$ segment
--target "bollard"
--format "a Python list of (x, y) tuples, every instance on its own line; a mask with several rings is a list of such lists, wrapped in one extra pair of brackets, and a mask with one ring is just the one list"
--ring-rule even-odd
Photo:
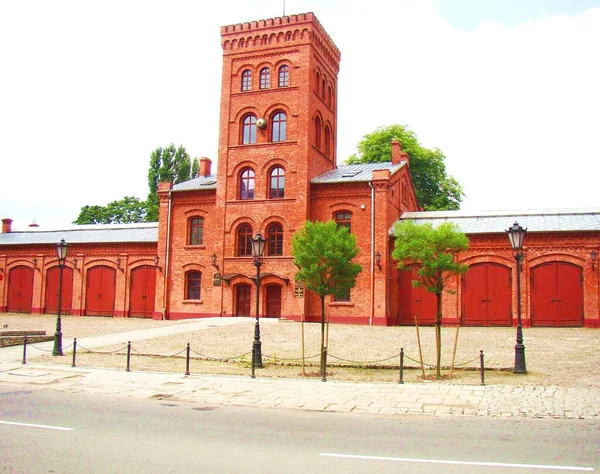
[(131, 346), (131, 341), (128, 341), (127, 352), (127, 364), (126, 371), (129, 372), (130, 372), (130, 364)]
[(77, 340), (78, 339), (74, 338), (73, 345), (73, 352), (72, 363), (72, 367), (76, 367), (76, 354), (77, 344)]
[(482, 386), (485, 385), (484, 376), (484, 357), (483, 350), (480, 350), (480, 362), (481, 380), (481, 384)]
[(400, 353), (399, 373), (399, 379), (398, 383), (400, 384), (404, 384), (403, 375), (403, 368), (404, 351), (402, 347)]
[(185, 375), (188, 376), (190, 375), (190, 343), (187, 343), (186, 363), (186, 370)]
[(253, 344), (252, 350), (252, 354), (251, 369), (251, 378), (255, 379), (255, 351), (256, 349)]
[(23, 357), (22, 364), (26, 364), (26, 355), (27, 339), (28, 339), (27, 335), (24, 336), (23, 349)]
[(323, 363), (321, 368), (322, 376), (322, 382), (326, 382), (327, 380), (327, 371), (326, 373), (327, 365), (327, 348), (325, 347), (323, 351)]

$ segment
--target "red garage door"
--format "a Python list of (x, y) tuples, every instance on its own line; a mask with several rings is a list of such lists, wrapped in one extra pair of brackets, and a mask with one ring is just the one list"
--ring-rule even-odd
[(419, 325), (431, 325), (435, 323), (437, 308), (437, 299), (435, 294), (429, 291), (424, 287), (413, 287), (412, 281), (417, 279), (414, 271), (410, 270), (405, 270), (400, 272), (399, 284), (400, 302), (400, 310), (399, 325), (415, 325), (415, 315)]
[[(58, 266), (50, 268), (47, 272), (47, 277), (45, 301), (45, 313), (50, 314), (57, 314), (58, 306), (59, 281), (60, 277), (60, 270)], [(67, 267), (63, 267), (61, 306), (61, 314), (70, 314), (72, 306), (73, 284), (73, 269)]]
[(235, 287), (235, 294), (236, 300), (235, 304), (236, 312), (235, 316), (250, 316), (250, 285), (244, 284), (240, 284)]
[(281, 286), (277, 285), (267, 285), (266, 288), (266, 317), (279, 318), (281, 315)]
[(32, 309), (33, 286), (34, 276), (34, 269), (24, 266), (18, 266), (11, 269), (9, 273), (8, 284), (8, 291), (7, 312), (31, 313)]
[(533, 268), (531, 274), (531, 302), (532, 326), (583, 326), (583, 283), (582, 268), (573, 264), (562, 262), (550, 262)]
[(156, 267), (150, 266), (143, 266), (134, 269), (131, 273), (130, 316), (135, 317), (142, 317), (151, 318), (154, 311), (155, 296), (156, 276)]
[(109, 267), (99, 266), (90, 269), (87, 274), (86, 299), (86, 307), (85, 314), (92, 316), (113, 316), (114, 312), (116, 281), (116, 271)]
[(463, 277), (462, 298), (462, 324), (466, 326), (510, 326), (512, 322), (511, 305), (511, 271), (509, 267), (493, 263), (472, 264)]

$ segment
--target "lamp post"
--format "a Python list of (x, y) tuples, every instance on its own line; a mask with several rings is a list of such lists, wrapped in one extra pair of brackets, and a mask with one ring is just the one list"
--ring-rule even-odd
[(253, 372), (255, 367), (261, 368), (263, 367), (262, 360), (260, 335), (259, 314), (259, 309), (260, 267), (262, 266), (264, 249), (265, 247), (266, 241), (258, 231), (256, 235), (252, 240), (252, 252), (254, 263), (257, 269), (256, 276), (256, 319), (254, 335), (252, 365)]
[(58, 307), (56, 329), (54, 337), (54, 345), (52, 353), (53, 356), (63, 356), (62, 343), (61, 318), (62, 291), (63, 269), (65, 265), (69, 245), (62, 238), (60, 242), (56, 247), (59, 269), (59, 278), (58, 301)]
[(512, 227), (506, 230), (509, 239), (513, 249), (516, 262), (517, 282), (517, 332), (515, 350), (515, 356), (514, 373), (527, 373), (525, 355), (525, 347), (523, 344), (523, 338), (521, 316), (521, 292), (520, 283), (521, 263), (523, 259), (522, 249), (527, 229), (521, 227), (516, 221)]

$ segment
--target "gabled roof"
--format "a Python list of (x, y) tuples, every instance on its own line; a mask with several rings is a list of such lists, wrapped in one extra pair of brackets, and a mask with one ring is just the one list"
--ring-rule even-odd
[(56, 245), (63, 237), (68, 244), (81, 243), (156, 243), (158, 239), (158, 223), (145, 223), (141, 224), (80, 225), (58, 230), (43, 230), (36, 228), (23, 231), (13, 231), (5, 233), (0, 233), (0, 246), (7, 245), (40, 244), (51, 244)]
[(184, 191), (195, 190), (212, 189), (216, 189), (217, 185), (217, 179), (216, 175), (205, 176), (199, 177), (180, 183), (173, 186), (172, 191)]
[[(522, 227), (527, 228), (528, 232), (549, 232), (600, 231), (600, 209), (554, 209), (552, 210), (511, 210), (489, 211), (449, 211), (409, 212), (403, 213), (400, 220), (412, 220), (417, 223), (430, 223), (435, 227), (445, 222), (453, 222), (466, 234), (504, 233), (514, 222), (518, 222)], [(394, 235), (392, 227), (389, 232), (390, 236)]]
[(367, 182), (372, 180), (372, 172), (376, 170), (389, 170), (392, 174), (399, 170), (406, 162), (401, 162), (397, 165), (393, 165), (392, 162), (384, 162), (382, 163), (369, 163), (363, 164), (341, 165), (334, 169), (312, 179), (311, 183), (315, 184), (328, 183), (353, 182)]

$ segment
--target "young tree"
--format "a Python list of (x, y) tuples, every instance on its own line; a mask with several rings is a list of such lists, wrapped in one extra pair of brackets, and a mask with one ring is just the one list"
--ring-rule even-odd
[(356, 278), (362, 269), (361, 265), (351, 262), (359, 253), (355, 236), (350, 233), (347, 228), (338, 226), (334, 221), (322, 222), (315, 222), (307, 221), (301, 229), (292, 235), (292, 252), (294, 259), (294, 263), (299, 269), (296, 275), (296, 281), (303, 282), (309, 290), (315, 292), (321, 300), (321, 370), (322, 380), (326, 380), (325, 314), (325, 296), (332, 295), (340, 297), (346, 295), (356, 285)]
[(456, 261), (457, 252), (466, 250), (469, 245), (469, 241), (465, 234), (461, 232), (454, 223), (444, 223), (435, 228), (430, 223), (416, 224), (412, 221), (406, 220), (396, 224), (394, 230), (396, 239), (394, 249), (392, 253), (393, 258), (399, 262), (397, 266), (401, 269), (416, 267), (417, 280), (412, 281), (414, 287), (424, 286), (429, 291), (436, 294), (437, 307), (435, 327), (436, 335), (436, 378), (440, 379), (441, 355), (442, 294), (445, 288), (447, 280), (452, 276), (466, 272), (467, 266)]
[(371, 133), (364, 136), (357, 146), (357, 153), (349, 157), (346, 163), (350, 164), (384, 162), (391, 161), (391, 141), (396, 137), (402, 144), (402, 149), (410, 155), (410, 169), (418, 200), (425, 210), (458, 210), (464, 194), (461, 186), (455, 178), (447, 175), (445, 164), (445, 155), (437, 148), (431, 150), (421, 146), (415, 134), (405, 126), (397, 125), (381, 127)]
[(114, 201), (105, 206), (82, 206), (79, 216), (73, 223), (78, 225), (87, 224), (99, 224), (140, 223), (145, 222), (146, 212), (146, 203), (135, 197), (126, 197), (121, 200)]

